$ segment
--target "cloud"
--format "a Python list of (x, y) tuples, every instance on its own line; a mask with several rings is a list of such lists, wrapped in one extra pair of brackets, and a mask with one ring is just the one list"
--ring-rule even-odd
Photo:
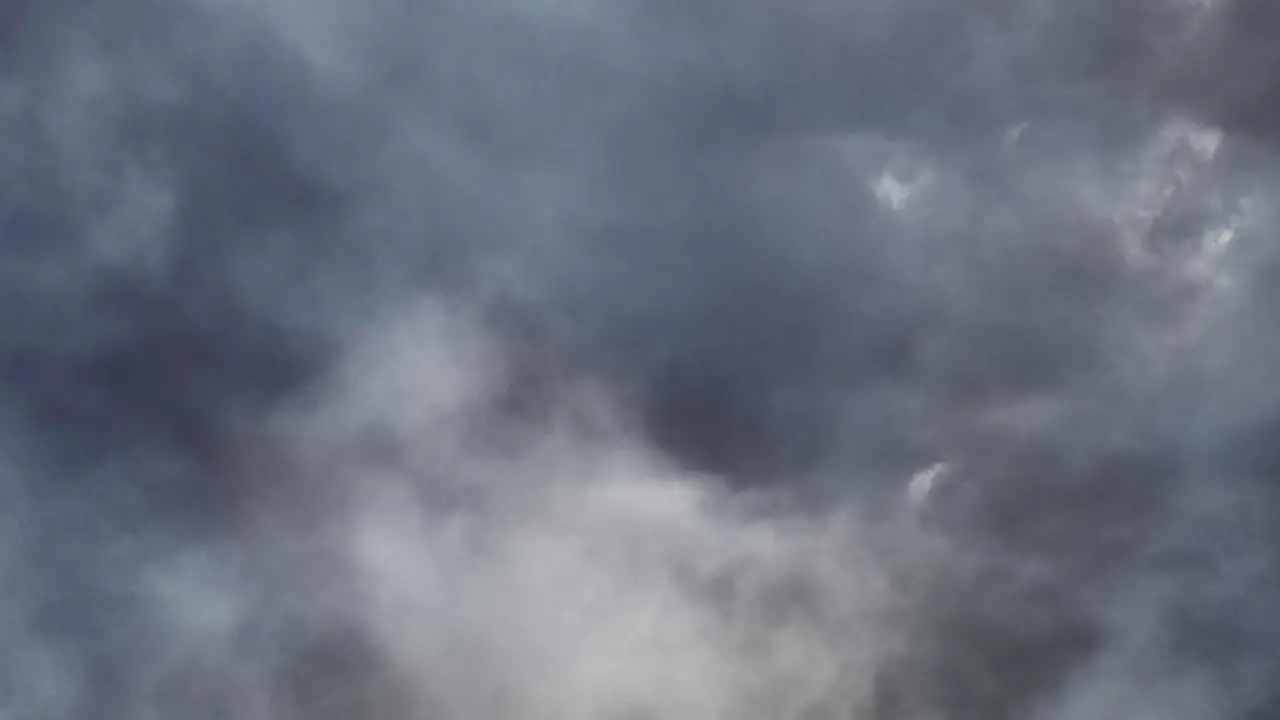
[(1275, 624), (1261, 601), (1275, 590), (1275, 333), (1271, 331), (1275, 165), (1268, 5), (1260, 0), (1023, 1), (567, 2), (127, 0), (106, 6), (17, 2), (0, 9), (0, 335), (4, 544), (0, 713), (15, 717), (848, 717), (1260, 717), (1273, 707)]

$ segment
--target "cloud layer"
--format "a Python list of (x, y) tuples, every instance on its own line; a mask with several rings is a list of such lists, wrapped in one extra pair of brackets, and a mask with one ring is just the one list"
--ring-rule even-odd
[(750, 0), (746, 2), (206, 0), (69, 3), (51, 1), (0, 8), (0, 533), (0, 717), (776, 719), (1261, 718), (1275, 714), (1279, 632), (1267, 600), (1276, 592), (1277, 334), (1273, 329), (1277, 79), (1269, 39), (1280, 16), (1261, 0), (1017, 1)]

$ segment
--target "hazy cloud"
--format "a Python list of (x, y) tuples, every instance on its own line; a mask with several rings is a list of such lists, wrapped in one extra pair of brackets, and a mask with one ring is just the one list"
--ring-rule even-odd
[(279, 718), (1263, 718), (1276, 709), (1276, 516), (1277, 334), (1273, 330), (1277, 170), (1270, 4), (1261, 1), (841, 0), (703, 2), (131, 0), (116, 3), (8, 2), (0, 12), (0, 469), (0, 717)]

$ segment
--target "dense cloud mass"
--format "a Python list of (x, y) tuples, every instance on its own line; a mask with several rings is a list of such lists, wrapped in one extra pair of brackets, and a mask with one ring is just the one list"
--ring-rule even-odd
[(1277, 209), (1280, 170), (1280, 6), (1266, 0), (175, 0), (7, 0), (0, 16), (0, 719), (511, 720), (1258, 720), (1280, 716), (1280, 448)]

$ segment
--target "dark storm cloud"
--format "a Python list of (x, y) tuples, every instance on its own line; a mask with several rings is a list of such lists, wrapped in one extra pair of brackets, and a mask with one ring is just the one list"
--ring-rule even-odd
[[(347, 717), (975, 717), (1263, 717), (1271, 708), (1276, 627), (1263, 600), (1276, 591), (1273, 361), (1274, 93), (1267, 3), (1237, 2), (618, 2), (138, 2), (8, 4), (0, 13), (0, 361), (6, 446), (4, 587), (1, 711), (16, 717)], [(932, 490), (914, 528), (901, 507), (906, 480), (938, 462)]]

